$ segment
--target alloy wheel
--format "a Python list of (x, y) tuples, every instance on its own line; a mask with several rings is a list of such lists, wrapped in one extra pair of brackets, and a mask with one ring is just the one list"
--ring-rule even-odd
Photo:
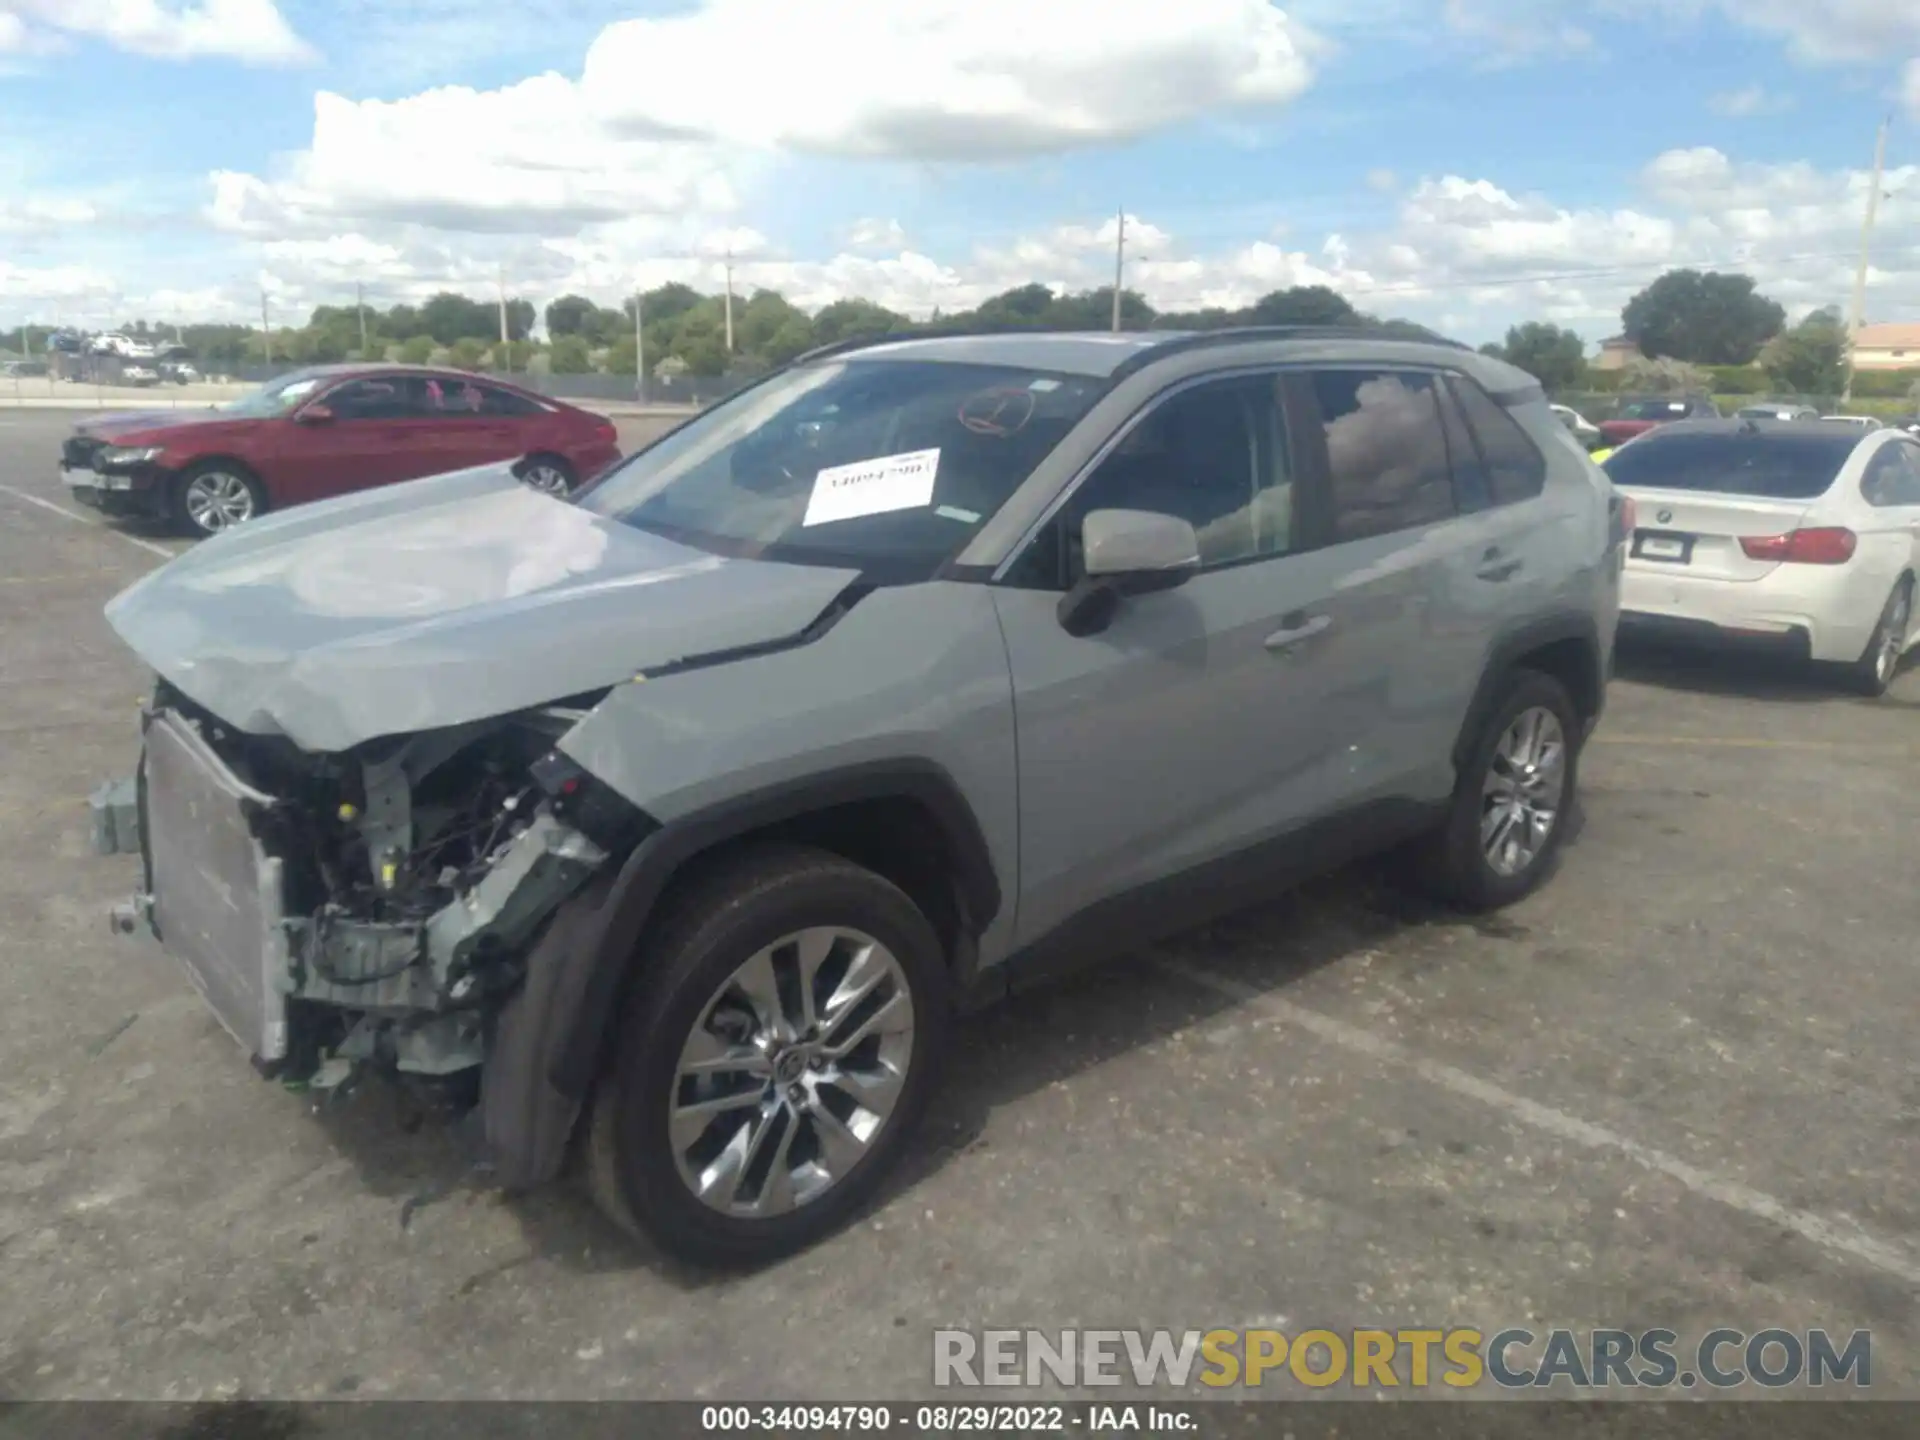
[(1567, 743), (1560, 721), (1550, 709), (1537, 706), (1522, 710), (1508, 725), (1497, 744), (1484, 783), (1480, 838), (1485, 859), (1497, 875), (1508, 877), (1522, 873), (1535, 862), (1548, 843), (1558, 817), (1566, 787)]
[(559, 467), (548, 463), (537, 463), (526, 468), (521, 477), (524, 483), (536, 490), (563, 497), (570, 493), (571, 486), (567, 476)]
[(825, 1195), (865, 1158), (896, 1108), (912, 1062), (915, 1018), (912, 995), (900, 962), (888, 948), (864, 932), (838, 927), (815, 927), (789, 934), (758, 951), (732, 973), (705, 1003), (679, 1058), (668, 1102), (669, 1137), (680, 1178), (701, 1202), (728, 1216), (762, 1219), (784, 1214)]
[(245, 479), (231, 472), (211, 471), (194, 476), (186, 485), (184, 499), (186, 512), (197, 529), (206, 534), (216, 534), (252, 518), (255, 512), (254, 494)]
[(1909, 592), (1903, 589), (1896, 596), (1888, 614), (1884, 619), (1874, 663), (1876, 678), (1883, 686), (1891, 681), (1899, 663), (1909, 622), (1911, 599)]

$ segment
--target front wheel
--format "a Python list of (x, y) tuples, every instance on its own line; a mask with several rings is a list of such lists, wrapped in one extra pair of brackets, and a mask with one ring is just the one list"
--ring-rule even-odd
[(899, 1158), (924, 1112), (945, 1046), (949, 1001), (942, 948), (926, 917), (903, 892), (879, 875), (824, 851), (779, 846), (750, 855), (707, 878), (679, 901), (646, 955), (617, 1032), (618, 1053), (596, 1092), (588, 1146), (588, 1175), (596, 1199), (612, 1219), (682, 1259), (705, 1265), (759, 1265), (803, 1248), (841, 1226), (869, 1200)]
[(1500, 908), (1526, 896), (1546, 878), (1566, 834), (1569, 814), (1575, 801), (1581, 722), (1566, 687), (1542, 672), (1521, 669), (1510, 678), (1460, 771), (1445, 824), (1425, 841), (1416, 857), (1420, 882), (1437, 898), (1475, 912)]
[(266, 511), (266, 497), (256, 478), (232, 462), (209, 462), (182, 473), (175, 482), (172, 506), (176, 523), (199, 537), (217, 535)]

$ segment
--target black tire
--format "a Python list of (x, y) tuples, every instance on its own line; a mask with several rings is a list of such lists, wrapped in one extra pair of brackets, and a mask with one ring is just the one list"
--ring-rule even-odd
[(214, 476), (230, 476), (244, 488), (250, 498), (250, 511), (245, 518), (250, 519), (265, 513), (269, 507), (265, 490), (256, 476), (244, 466), (234, 461), (210, 460), (189, 467), (174, 478), (168, 494), (169, 518), (176, 528), (202, 539), (232, 527), (225, 524), (210, 526), (195, 516), (192, 495), (196, 483)]
[[(1577, 801), (1577, 782), (1584, 722), (1562, 683), (1539, 671), (1520, 669), (1513, 672), (1474, 740), (1466, 763), (1462, 766), (1444, 823), (1415, 848), (1412, 858), (1415, 883), (1436, 900), (1468, 911), (1483, 912), (1508, 906), (1535, 890), (1552, 872), (1566, 838)], [(1520, 716), (1532, 709), (1545, 709), (1558, 721), (1564, 744), (1564, 782), (1548, 836), (1524, 867), (1505, 875), (1494, 867), (1481, 840), (1481, 828), (1487, 805), (1485, 786), (1502, 738)]]
[[(844, 1225), (869, 1202), (916, 1131), (933, 1089), (948, 1038), (950, 994), (942, 947), (932, 926), (907, 895), (881, 876), (828, 852), (792, 846), (771, 846), (747, 853), (697, 881), (676, 900), (651, 941), (616, 1028), (614, 1054), (596, 1090), (586, 1146), (586, 1173), (594, 1198), (611, 1220), (677, 1259), (712, 1268), (761, 1265), (800, 1250)], [(717, 991), (755, 952), (800, 929), (845, 925), (871, 936), (893, 952), (913, 1003), (914, 1034), (903, 1087), (866, 1154), (823, 1194), (768, 1219), (723, 1214), (700, 1199), (680, 1174), (667, 1123), (682, 1050)]]
[(1839, 666), (1839, 678), (1846, 688), (1869, 698), (1879, 698), (1887, 692), (1897, 672), (1900, 656), (1889, 651), (1889, 642), (1895, 638), (1893, 632), (1910, 628), (1913, 585), (1911, 577), (1903, 576), (1895, 585), (1861, 656), (1853, 662)]
[[(538, 453), (527, 456), (515, 472), (521, 480), (532, 488), (560, 496), (571, 494), (578, 484), (578, 478), (572, 466), (562, 457), (547, 453)], [(534, 475), (552, 476), (552, 483), (535, 483)]]

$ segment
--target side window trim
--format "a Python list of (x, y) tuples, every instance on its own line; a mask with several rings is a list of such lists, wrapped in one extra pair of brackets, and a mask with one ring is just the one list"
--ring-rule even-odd
[[(1216, 371), (1184, 378), (1153, 394), (1113, 432), (1049, 502), (993, 571), (988, 583), (1002, 585), (1036, 543), (1041, 543), (1079, 491), (1142, 422), (1164, 405), (1184, 393), (1219, 382), (1250, 378), (1273, 377), (1276, 383), (1289, 384), (1288, 373), (1303, 370), (1301, 365), (1269, 363)], [(1209, 568), (1208, 573), (1248, 563), (1287, 557), (1275, 556), (1254, 556)], [(1300, 460), (1299, 439), (1289, 436), (1290, 459)], [(1294, 407), (1290, 401), (1283, 401), (1287, 426), (1294, 426)], [(1297, 472), (1294, 477), (1296, 506), (1303, 476)], [(1295, 545), (1287, 556), (1301, 554), (1306, 547)]]

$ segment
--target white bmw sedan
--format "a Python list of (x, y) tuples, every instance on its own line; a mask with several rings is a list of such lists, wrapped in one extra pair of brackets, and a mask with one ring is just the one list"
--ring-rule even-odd
[(1613, 453), (1604, 466), (1616, 488), (1634, 502), (1635, 528), (1624, 567), (1621, 624), (1622, 631), (1767, 647), (1830, 665), (1851, 688), (1876, 696), (1885, 693), (1902, 656), (1915, 640), (1915, 577), (1920, 574), (1920, 440), (1899, 430), (1865, 430), (1843, 421), (1705, 420), (1665, 425)]

